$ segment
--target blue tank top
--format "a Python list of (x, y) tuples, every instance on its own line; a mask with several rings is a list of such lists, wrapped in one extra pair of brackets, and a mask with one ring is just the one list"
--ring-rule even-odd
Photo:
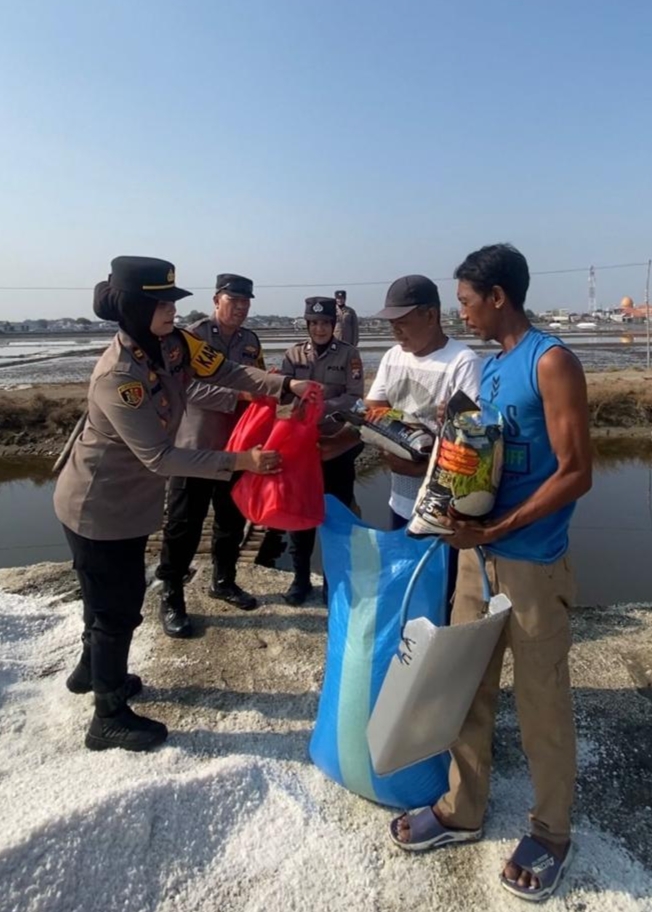
[[(565, 345), (560, 339), (531, 327), (514, 349), (489, 358), (485, 363), (481, 383), (481, 398), (495, 405), (502, 413), (504, 422), (505, 458), (503, 474), (493, 514), (497, 518), (530, 497), (556, 470), (558, 464), (549, 440), (537, 375), (537, 365), (541, 356), (551, 348)], [(568, 550), (568, 528), (575, 504), (571, 503), (552, 514), (510, 533), (487, 547), (486, 551), (511, 559), (550, 563), (560, 558)]]

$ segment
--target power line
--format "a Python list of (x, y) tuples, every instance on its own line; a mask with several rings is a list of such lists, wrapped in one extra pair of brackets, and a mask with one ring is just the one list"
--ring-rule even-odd
[[(319, 282), (283, 283), (274, 284), (264, 283), (254, 283), (257, 289), (288, 289), (321, 288), (325, 286), (344, 287), (385, 286), (390, 285), (393, 279), (386, 280), (360, 281), (349, 281), (335, 280)], [(92, 291), (95, 286), (0, 286), (0, 291), (68, 291), (83, 292)], [(531, 276), (538, 276), (557, 275), (588, 272), (590, 266), (532, 271)], [(647, 267), (648, 261), (638, 262), (602, 265), (592, 267), (597, 271), (643, 267)], [(188, 285), (184, 283), (184, 287), (196, 291), (215, 291), (214, 286), (200, 286)], [(452, 276), (434, 278), (433, 281), (440, 283), (456, 281)]]

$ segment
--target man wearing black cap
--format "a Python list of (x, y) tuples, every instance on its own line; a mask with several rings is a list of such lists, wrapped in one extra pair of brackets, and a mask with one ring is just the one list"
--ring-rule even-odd
[[(188, 637), (191, 633), (191, 623), (187, 615), (183, 591), (183, 581), (200, 542), (203, 525), (211, 502), (214, 512), (212, 541), (213, 579), (208, 594), (246, 611), (257, 607), (256, 599), (236, 584), (236, 565), (246, 522), (231, 499), (231, 489), (235, 480), (213, 481), (197, 478), (173, 478), (169, 484), (168, 513), (157, 576), (164, 581), (160, 613), (164, 631), (171, 637)], [(254, 293), (251, 279), (233, 274), (221, 274), (217, 276), (213, 316), (202, 319), (191, 326), (191, 331), (233, 362), (265, 369), (260, 341), (254, 332), (244, 327)], [(220, 389), (195, 381), (189, 388), (187, 410), (177, 435), (176, 445), (181, 447), (223, 450), (248, 398), (229, 389)]]
[[(326, 437), (336, 433), (342, 426), (330, 417), (335, 411), (350, 409), (363, 394), (364, 384), (362, 363), (358, 350), (350, 344), (333, 338), (336, 321), (336, 303), (334, 298), (322, 297), (310, 297), (305, 300), (304, 317), (307, 323), (309, 340), (292, 346), (285, 354), (280, 372), (287, 376), (299, 380), (312, 380), (324, 385), (324, 417), (320, 427), (321, 434)], [(294, 606), (303, 604), (312, 590), (310, 579), (310, 563), (315, 540), (315, 529), (290, 533), (294, 580), (284, 598), (287, 603)], [(354, 441), (351, 448), (335, 458), (322, 463), (325, 493), (331, 493), (349, 508), (353, 502), (355, 475), (355, 459), (363, 447)]]
[(336, 313), (337, 319), (334, 334), (335, 338), (348, 343), (357, 347), (359, 340), (359, 330), (357, 313), (353, 308), (347, 305), (347, 294), (346, 290), (337, 290), (334, 295), (337, 307)]
[[(389, 320), (397, 343), (382, 358), (375, 378), (365, 401), (370, 406), (390, 406), (412, 415), (436, 429), (438, 404), (447, 402), (460, 389), (475, 401), (478, 397), (481, 371), (481, 360), (468, 346), (445, 335), (440, 323), (440, 301), (437, 287), (427, 276), (409, 275), (397, 279), (388, 289), (384, 308), (375, 317)], [(402, 528), (410, 518), (427, 464), (416, 463), (387, 454), (385, 458), (392, 472), (390, 505), (393, 528)]]

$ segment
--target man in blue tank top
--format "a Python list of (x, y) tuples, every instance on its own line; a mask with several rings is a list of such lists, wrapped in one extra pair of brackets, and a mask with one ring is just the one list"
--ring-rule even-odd
[(505, 647), (512, 649), (514, 664), (514, 691), (523, 746), (529, 764), (535, 800), (529, 816), (530, 834), (523, 837), (501, 875), (501, 883), (511, 892), (530, 900), (544, 900), (554, 892), (571, 857), (570, 816), (576, 777), (575, 736), (568, 665), (570, 638), (568, 610), (574, 599), (574, 583), (568, 559), (568, 528), (576, 500), (591, 488), (591, 452), (585, 377), (580, 363), (560, 340), (531, 326), (524, 309), (530, 273), (524, 255), (511, 246), (498, 243), (470, 254), (456, 271), (462, 321), (484, 341), (496, 340), (502, 349), (484, 363), (480, 397), (494, 404), (503, 414), (505, 435), (505, 469), (493, 515), (486, 523), (453, 521), (449, 544), (461, 550), (452, 623), (467, 623), (482, 617), (483, 601), (479, 561), (473, 548), (481, 546), (494, 593), (504, 592), (512, 602), (513, 610), (452, 752), (448, 793), (432, 808), (398, 818), (392, 823), (392, 839), (406, 849), (421, 849), (480, 839), (488, 798), (495, 712)]

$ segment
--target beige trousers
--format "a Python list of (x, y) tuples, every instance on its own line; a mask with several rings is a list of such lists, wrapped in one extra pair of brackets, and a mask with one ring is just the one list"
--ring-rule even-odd
[[(570, 832), (570, 815), (576, 776), (576, 746), (568, 664), (570, 633), (568, 609), (574, 602), (575, 588), (568, 557), (546, 565), (487, 555), (486, 567), (493, 594), (504, 593), (512, 603), (512, 611), (452, 752), (448, 793), (438, 802), (437, 809), (451, 825), (466, 829), (478, 829), (482, 824), (488, 800), (495, 712), (505, 647), (512, 649), (514, 663), (514, 691), (523, 749), (528, 761), (536, 800), (530, 814), (531, 833), (556, 842), (566, 842)], [(472, 550), (461, 551), (451, 623), (458, 624), (476, 620), (483, 610), (481, 578), (477, 554)]]

